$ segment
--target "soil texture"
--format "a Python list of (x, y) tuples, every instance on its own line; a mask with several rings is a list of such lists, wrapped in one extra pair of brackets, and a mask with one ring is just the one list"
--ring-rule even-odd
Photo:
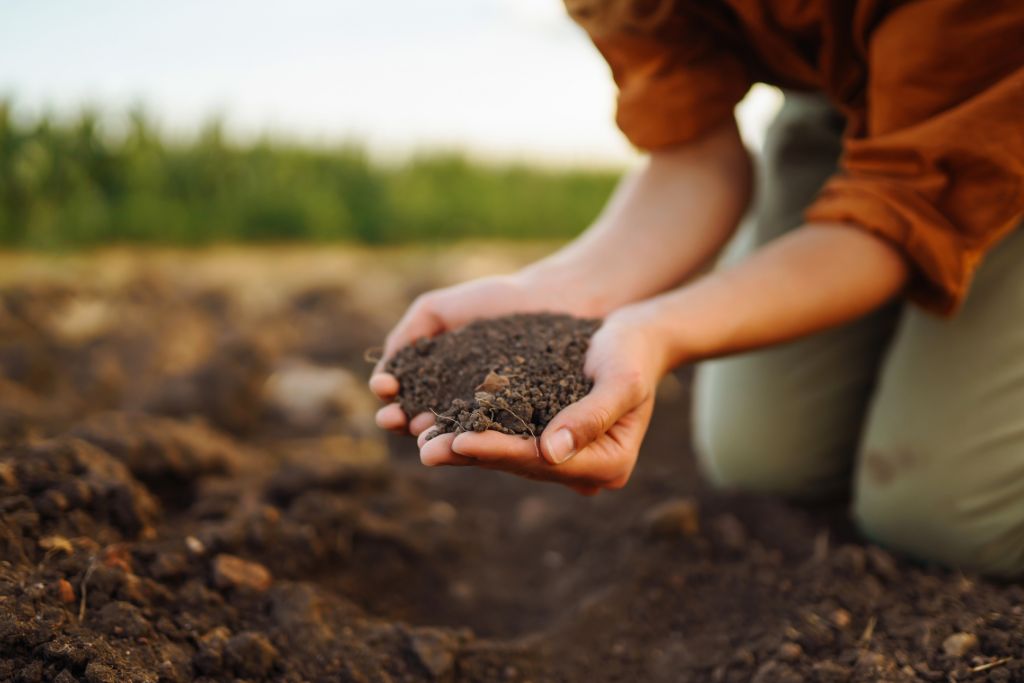
[(538, 436), (560, 410), (585, 396), (592, 387), (592, 381), (583, 374), (584, 362), (590, 339), (601, 321), (556, 314), (543, 313), (514, 315), (472, 322), (460, 329), (420, 340), (397, 352), (386, 364), (386, 369), (398, 378), (400, 385), (398, 403), (409, 418), (428, 411), (436, 415), (434, 435), (453, 432), (493, 430), (509, 434)]
[[(422, 468), (412, 439), (380, 435), (371, 424), (376, 405), (367, 395), (362, 350), (377, 343), (401, 307), (380, 308), (379, 284), (364, 290), (328, 279), (310, 281), (282, 271), (275, 256), (214, 280), (196, 275), (191, 255), (155, 272), (129, 270), (112, 280), (100, 259), (96, 276), (9, 284), (0, 293), (0, 681), (79, 683), (216, 681), (522, 683), (871, 683), (1024, 681), (1024, 588), (949, 569), (919, 565), (867, 543), (850, 527), (844, 501), (807, 508), (764, 497), (721, 494), (702, 483), (689, 450), (689, 375), (666, 378), (633, 480), (621, 491), (584, 498), (562, 488), (472, 468)], [(563, 339), (581, 355), (586, 342), (578, 323), (562, 320)], [(480, 373), (510, 371), (508, 366), (480, 364)]]

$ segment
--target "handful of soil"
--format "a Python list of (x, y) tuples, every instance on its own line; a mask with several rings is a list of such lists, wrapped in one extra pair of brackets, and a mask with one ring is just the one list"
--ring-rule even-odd
[(386, 364), (386, 370), (396, 376), (400, 384), (397, 401), (409, 418), (429, 410), (436, 415), (437, 433), (493, 430), (509, 434), (538, 436), (559, 411), (587, 394), (594, 383), (583, 374), (584, 361), (591, 337), (601, 324), (600, 320), (575, 318), (567, 315), (545, 314), (520, 314), (476, 321), (458, 330), (415, 342), (396, 353)]

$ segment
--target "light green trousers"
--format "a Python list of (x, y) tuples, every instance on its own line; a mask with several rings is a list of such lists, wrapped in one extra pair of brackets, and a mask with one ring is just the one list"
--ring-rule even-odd
[[(898, 303), (852, 324), (778, 347), (702, 364), (697, 370), (694, 420), (698, 453), (707, 476), (719, 486), (805, 498), (824, 497), (853, 484), (853, 514), (865, 534), (874, 541), (918, 558), (1002, 576), (1024, 575), (1024, 230), (1017, 230), (996, 247), (981, 266), (963, 310), (954, 319), (941, 319), (908, 304)], [(786, 104), (768, 134), (757, 217), (736, 236), (724, 259), (737, 261), (764, 243), (800, 225), (802, 212), (837, 165), (843, 121), (817, 96), (787, 93)]]

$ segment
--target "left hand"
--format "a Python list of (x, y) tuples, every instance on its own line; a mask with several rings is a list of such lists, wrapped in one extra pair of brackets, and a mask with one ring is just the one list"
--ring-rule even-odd
[(476, 466), (504, 471), (528, 478), (561, 483), (585, 495), (591, 495), (603, 489), (618, 489), (626, 484), (634, 468), (641, 443), (650, 421), (657, 383), (665, 371), (665, 348), (660, 335), (651, 333), (641, 308), (632, 305), (609, 315), (591, 340), (584, 367), (585, 374), (594, 380), (593, 389), (584, 398), (560, 411), (537, 439), (509, 435), (494, 431), (443, 434), (427, 441), (428, 429), (419, 435), (421, 461), (428, 466)]

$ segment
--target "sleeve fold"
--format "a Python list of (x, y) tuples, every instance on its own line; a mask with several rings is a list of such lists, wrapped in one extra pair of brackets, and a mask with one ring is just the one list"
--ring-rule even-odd
[(857, 225), (896, 244), (915, 270), (909, 297), (926, 308), (947, 316), (955, 312), (967, 296), (971, 278), (987, 251), (1019, 225), (1024, 215), (1024, 3), (969, 4), (959, 0), (937, 0), (931, 3), (913, 3), (893, 12), (874, 33), (870, 46), (865, 131), (848, 131), (838, 173), (825, 186), (806, 214), (810, 222), (842, 222)]
[(717, 29), (698, 14), (677, 3), (673, 13), (657, 26), (644, 31), (631, 30), (626, 27), (591, 35), (592, 40), (609, 65), (619, 90), (616, 122), (631, 143), (644, 150), (654, 150), (689, 142), (732, 119), (734, 106), (742, 99), (751, 84), (743, 62), (729, 48)]

